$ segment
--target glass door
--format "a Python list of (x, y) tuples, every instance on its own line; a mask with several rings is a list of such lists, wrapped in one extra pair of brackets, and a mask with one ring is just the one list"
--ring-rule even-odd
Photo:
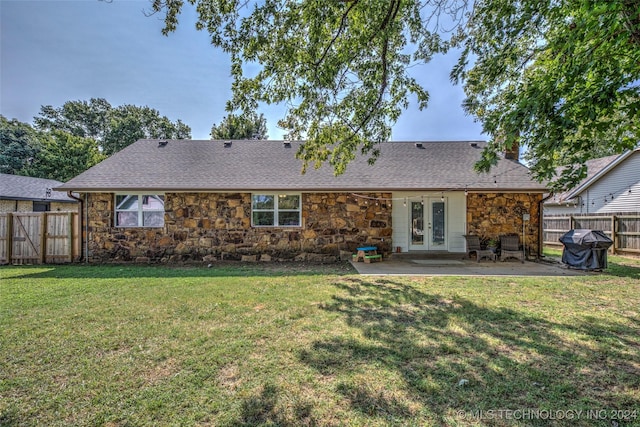
[(423, 202), (419, 202), (411, 201), (410, 217), (410, 221), (409, 225), (410, 229), (410, 250), (425, 250), (424, 227), (424, 207)]
[(448, 249), (447, 244), (446, 201), (441, 198), (429, 198), (419, 201), (412, 201), (410, 204), (409, 232), (410, 236), (409, 250), (423, 250), (444, 251)]
[(447, 250), (446, 233), (446, 201), (439, 199), (430, 199), (430, 214), (428, 230), (428, 242), (429, 250)]

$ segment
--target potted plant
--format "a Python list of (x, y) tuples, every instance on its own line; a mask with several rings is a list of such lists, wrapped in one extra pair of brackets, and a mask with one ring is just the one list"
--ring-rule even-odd
[(493, 252), (493, 253), (497, 253), (498, 245), (498, 240), (495, 238), (490, 238), (487, 242), (487, 248)]

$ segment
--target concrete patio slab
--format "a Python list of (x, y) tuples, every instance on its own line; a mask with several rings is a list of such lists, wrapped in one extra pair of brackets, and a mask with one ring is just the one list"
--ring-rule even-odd
[(399, 275), (422, 276), (542, 276), (555, 277), (600, 274), (571, 269), (557, 262), (541, 262), (526, 261), (524, 264), (517, 260), (497, 261), (482, 260), (478, 263), (473, 259), (466, 259), (463, 254), (440, 254), (404, 253), (402, 254), (394, 254), (380, 262), (368, 264), (361, 262), (351, 262), (360, 275)]

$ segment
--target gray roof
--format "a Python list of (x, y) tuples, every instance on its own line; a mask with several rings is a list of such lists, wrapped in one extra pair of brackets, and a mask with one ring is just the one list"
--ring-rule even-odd
[(0, 199), (7, 200), (22, 200), (45, 201), (68, 202), (78, 202), (70, 198), (65, 193), (50, 191), (48, 196), (46, 191), (60, 186), (62, 182), (55, 180), (30, 177), (7, 174), (0, 174)]
[(226, 148), (224, 141), (198, 140), (170, 140), (163, 146), (156, 140), (139, 140), (61, 186), (60, 189), (79, 191), (242, 191), (250, 190), (313, 191), (439, 190), (490, 190), (543, 192), (545, 187), (531, 179), (528, 168), (512, 160), (501, 159), (489, 174), (477, 174), (473, 169), (474, 163), (479, 160), (485, 142), (423, 142), (419, 149), (416, 142), (390, 142), (380, 144), (381, 155), (373, 166), (368, 165), (366, 156), (360, 156), (350, 163), (344, 175), (334, 176), (332, 168), (327, 164), (316, 170), (311, 165), (306, 174), (301, 175), (302, 162), (294, 157), (301, 142), (292, 142), (288, 149), (282, 141), (234, 141)]
[[(564, 192), (556, 194), (544, 204), (551, 205), (562, 204), (576, 196), (576, 191), (588, 183), (602, 171), (619, 158), (627, 153), (620, 155), (619, 154), (588, 160), (585, 163), (587, 167), (587, 176), (575, 186)], [(557, 175), (561, 174), (565, 167), (559, 167), (555, 170)]]

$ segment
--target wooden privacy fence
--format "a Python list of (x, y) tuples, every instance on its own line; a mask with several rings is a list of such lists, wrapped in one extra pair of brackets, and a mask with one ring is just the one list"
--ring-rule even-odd
[(606, 235), (612, 239), (614, 243), (611, 248), (612, 253), (621, 252), (640, 253), (640, 215), (623, 215), (625, 214), (615, 215), (606, 214), (600, 215), (592, 215), (548, 216), (543, 217), (543, 240), (544, 244), (553, 245), (562, 245), (558, 240), (563, 234), (572, 229), (590, 229), (603, 231)]
[(39, 212), (17, 213), (0, 213), (0, 264), (34, 264), (71, 262), (79, 258), (80, 250), (80, 236), (78, 218), (78, 214), (73, 212)]

